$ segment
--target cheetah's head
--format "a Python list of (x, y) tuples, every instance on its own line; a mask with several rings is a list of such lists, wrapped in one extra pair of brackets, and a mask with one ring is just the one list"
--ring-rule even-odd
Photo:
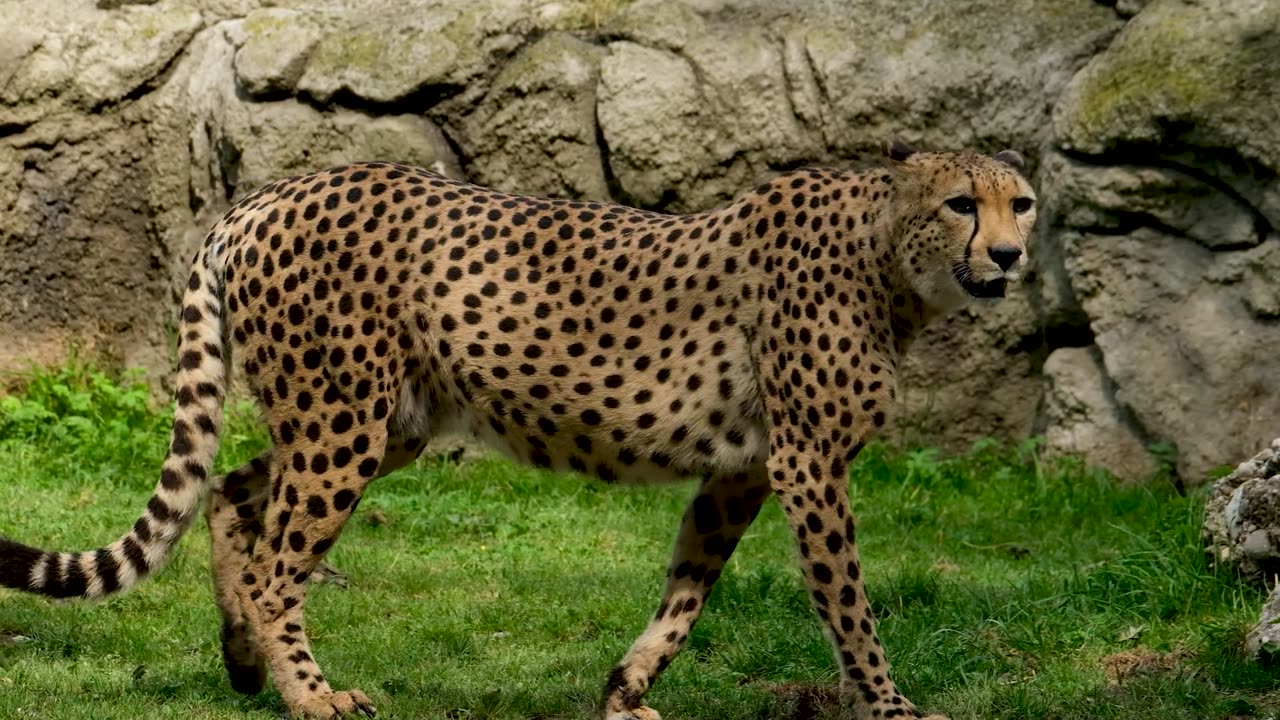
[(894, 163), (895, 209), (900, 232), (899, 257), (902, 269), (916, 293), (930, 307), (942, 311), (953, 309), (973, 298), (1003, 298), (1008, 284), (1020, 280), (1027, 262), (1027, 241), (1036, 217), (1036, 196), (1024, 174), (1024, 159), (1017, 151), (1005, 150), (992, 157), (966, 153), (938, 153), (916, 152), (897, 143), (886, 144), (886, 153)]

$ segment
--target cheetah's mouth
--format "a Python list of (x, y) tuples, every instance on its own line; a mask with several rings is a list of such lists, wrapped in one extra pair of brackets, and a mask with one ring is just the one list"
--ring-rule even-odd
[(982, 299), (1003, 298), (1006, 294), (1007, 280), (1003, 277), (985, 281), (974, 278), (967, 264), (961, 263), (953, 267), (953, 275), (962, 288), (973, 297)]

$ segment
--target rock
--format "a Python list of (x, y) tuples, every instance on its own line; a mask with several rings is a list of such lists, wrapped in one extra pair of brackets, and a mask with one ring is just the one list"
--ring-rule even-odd
[(687, 61), (672, 53), (627, 42), (611, 43), (603, 63), (599, 105), (599, 120), (605, 141), (609, 149), (611, 167), (624, 191), (637, 203), (648, 206), (659, 205), (671, 188), (696, 182), (702, 169), (715, 164), (711, 150), (714, 131), (700, 109), (704, 103), (701, 90), (693, 69)]
[(1280, 5), (1262, 0), (1155, 0), (1145, 3), (1108, 48), (1094, 57), (1070, 82), (1053, 112), (1055, 142), (1067, 157), (1049, 156), (1042, 194), (1053, 199), (1054, 224), (1070, 229), (1052, 238), (1062, 244), (1063, 267), (1046, 272), (1054, 287), (1045, 300), (1065, 309), (1077, 302), (1090, 321), (1118, 400), (1145, 437), (1175, 445), (1181, 477), (1191, 480), (1266, 439), (1280, 405), (1271, 391), (1280, 361), (1257, 350), (1280, 337), (1274, 322), (1280, 307), (1273, 236), (1280, 210), (1280, 130), (1268, 112), (1278, 100), (1274, 78), (1280, 65)]
[(59, 363), (77, 350), (83, 357), (104, 356), (123, 365), (153, 368), (169, 364), (164, 326), (157, 317), (172, 317), (164, 261), (153, 241), (147, 192), (153, 174), (146, 157), (148, 141), (144, 125), (122, 119), (65, 116), (56, 121), (46, 121), (0, 151), (0, 162), (20, 174), (21, 181), (13, 184), (0, 170), (0, 205), (5, 219), (0, 228), (0, 337), (7, 338), (0, 350), (0, 363), (23, 369), (31, 362)]
[(610, 166), (626, 199), (649, 206), (665, 206), (675, 210), (700, 210), (729, 199), (765, 176), (770, 168), (794, 164), (797, 158), (819, 157), (824, 151), (821, 138), (795, 115), (782, 47), (759, 28), (710, 26), (690, 41), (682, 29), (662, 44), (679, 50), (657, 48), (627, 40), (611, 43), (603, 65), (598, 117), (609, 154)]
[(1047, 384), (1045, 413), (1043, 419), (1046, 451), (1051, 455), (1068, 455), (1085, 457), (1094, 465), (1107, 470), (1121, 479), (1132, 481), (1145, 481), (1153, 477), (1158, 469), (1158, 465), (1116, 401), (1115, 393), (1103, 366), (1098, 348), (1063, 347), (1052, 352), (1045, 361), (1043, 372)]
[(0, 125), (26, 126), (43, 117), (65, 110), (91, 111), (120, 101), (157, 80), (203, 24), (199, 11), (170, 4), (124, 6), (118, 10), (77, 12), (66, 4), (7, 3), (0, 10), (0, 24), (18, 30), (0, 45), (0, 57), (7, 80), (0, 88)]
[(600, 61), (603, 50), (564, 33), (551, 33), (524, 49), (504, 66), (477, 110), (460, 121), (457, 141), (469, 159), (473, 181), (505, 191), (539, 195), (607, 200), (611, 199), (596, 124), (596, 90), (600, 76)]
[[(197, 216), (204, 207), (220, 214), (233, 201), (276, 179), (361, 160), (391, 160), (419, 165), (452, 176), (460, 176), (458, 162), (439, 128), (421, 115), (389, 113), (374, 117), (344, 108), (326, 112), (295, 99), (256, 103), (239, 96), (240, 60), (252, 34), (261, 31), (260, 20), (252, 16), (243, 21), (231, 21), (209, 31), (191, 49), (196, 58), (191, 71), (161, 94), (175, 124), (190, 135), (188, 161), (195, 174), (188, 193)], [(202, 240), (206, 217), (189, 216), (182, 222), (191, 223), (186, 242)]]
[(1232, 473), (1214, 484), (1207, 499), (1202, 533), (1210, 561), (1239, 572), (1249, 580), (1275, 585), (1261, 611), (1259, 622), (1245, 637), (1246, 654), (1252, 659), (1273, 663), (1280, 657), (1280, 584), (1275, 581), (1280, 568), (1280, 437), (1265, 450), (1239, 465)]
[[(1252, 580), (1273, 583), (1280, 570), (1280, 439), (1276, 439), (1268, 449), (1239, 464), (1233, 472), (1214, 483), (1207, 498), (1202, 532), (1209, 557), (1214, 563), (1238, 572)], [(1271, 606), (1277, 600), (1273, 595)], [(1273, 609), (1280, 611), (1279, 604)]]
[(236, 52), (235, 63), (236, 76), (249, 94), (256, 97), (289, 94), (297, 84), (305, 68), (308, 58), (323, 35), (320, 24), (312, 14), (286, 9), (270, 8), (256, 11), (248, 15), (243, 21), (244, 41)]
[[(821, 137), (798, 116), (792, 101), (805, 102), (804, 89), (815, 90), (805, 63), (803, 77), (790, 78), (787, 73), (796, 71), (794, 46), (790, 65), (784, 56), (786, 47), (779, 37), (753, 21), (752, 10), (743, 2), (736, 22), (723, 15), (715, 22), (703, 18), (691, 3), (638, 2), (612, 17), (603, 30), (607, 37), (616, 38), (604, 63), (598, 114), (612, 169), (624, 194), (637, 202), (683, 210), (703, 209), (736, 195), (767, 174), (770, 168), (793, 165), (798, 159), (820, 157), (825, 151)], [(802, 116), (814, 119), (812, 104), (803, 107)]]
[(1274, 78), (1280, 75), (1280, 4), (1266, 0), (1154, 0), (1127, 24), (1114, 43), (1087, 64), (1067, 88), (1053, 116), (1056, 134), (1065, 148), (1077, 152), (1099, 155), (1123, 146), (1142, 148), (1148, 153), (1177, 158), (1206, 169), (1236, 191), (1263, 215), (1272, 227), (1280, 225), (1280, 185), (1273, 180), (1280, 167), (1280, 128), (1274, 121), (1276, 94)]
[(1116, 10), (1122, 17), (1128, 18), (1134, 16), (1142, 10), (1150, 0), (1118, 0), (1115, 4)]
[(1021, 150), (1034, 161), (1045, 138), (1045, 116), (1075, 72), (1091, 55), (1106, 44), (1123, 23), (1114, 12), (1097, 3), (1021, 0), (1014, 6), (997, 3), (928, 3), (864, 2), (855, 10), (833, 4), (834, 14), (815, 23), (810, 16), (790, 30), (805, 47), (809, 62), (828, 109), (823, 118), (822, 133), (829, 145), (842, 155), (868, 151), (884, 138), (897, 137), (922, 146), (983, 148), (994, 152), (1009, 146)]
[(1052, 188), (1052, 202), (1066, 210), (1059, 222), (1069, 227), (1120, 232), (1142, 224), (1156, 225), (1196, 241), (1212, 249), (1236, 249), (1258, 245), (1265, 235), (1253, 208), (1217, 187), (1175, 168), (1126, 165), (1090, 165), (1055, 153), (1046, 158), (1046, 185)]
[(1190, 241), (1143, 228), (1126, 235), (1065, 234), (1066, 265), (1074, 290), (1090, 320), (1107, 374), (1115, 386), (1115, 397), (1145, 436), (1173, 442), (1178, 452), (1177, 468), (1182, 478), (1198, 479), (1230, 457), (1239, 457), (1266, 440), (1280, 414), (1280, 397), (1271, 391), (1280, 372), (1280, 358), (1256, 351), (1280, 343), (1280, 326), (1258, 316), (1251, 302), (1271, 303), (1257, 286), (1273, 286), (1280, 268), (1280, 253), (1272, 242), (1241, 252), (1215, 253)]
[(1039, 336), (1027, 289), (1014, 286), (1008, 299), (971, 308), (928, 325), (910, 348), (903, 363), (899, 389), (899, 400), (892, 437), (905, 445), (939, 447), (950, 452), (966, 452), (976, 440), (984, 438), (1026, 438), (1035, 430), (1042, 382), (1035, 356), (1022, 350), (1028, 339)]
[(1280, 657), (1280, 586), (1276, 587), (1271, 593), (1261, 612), (1259, 622), (1247, 635), (1245, 641), (1245, 648), (1247, 656), (1251, 659), (1268, 663), (1274, 663), (1277, 657)]
[(439, 97), (466, 92), (478, 77), (492, 71), (492, 62), (516, 49), (521, 41), (518, 32), (529, 25), (526, 5), (519, 0), (498, 0), (482, 3), (413, 3), (405, 7), (388, 7), (385, 13), (351, 11), (338, 16), (331, 31), (320, 40), (308, 58), (304, 72), (297, 83), (297, 90), (325, 104), (341, 93), (348, 93), (359, 100), (376, 103), (392, 103), (426, 91)]

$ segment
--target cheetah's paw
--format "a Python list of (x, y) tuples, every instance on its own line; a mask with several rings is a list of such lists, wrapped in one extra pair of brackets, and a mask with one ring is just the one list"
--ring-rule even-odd
[(604, 720), (662, 720), (658, 712), (646, 706), (639, 706), (641, 707), (626, 710), (610, 712)]
[(373, 718), (376, 714), (376, 709), (367, 695), (357, 690), (335, 691), (325, 694), (319, 694), (302, 702), (297, 706), (292, 708), (291, 717), (312, 720), (330, 720), (338, 718), (364, 717)]

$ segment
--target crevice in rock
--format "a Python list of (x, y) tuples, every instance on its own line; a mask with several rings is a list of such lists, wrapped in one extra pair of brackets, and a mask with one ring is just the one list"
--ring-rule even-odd
[(235, 195), (238, 184), (241, 151), (229, 139), (222, 137), (217, 140), (213, 147), (217, 159), (221, 181), (226, 200), (230, 202)]
[[(831, 97), (821, 75), (815, 66), (813, 57), (807, 45), (800, 50), (813, 81), (818, 94), (818, 109), (820, 114), (827, 108), (832, 108)], [(819, 121), (823, 126), (821, 130), (824, 144), (829, 149), (832, 145), (826, 135), (825, 125), (820, 116)]]
[(792, 76), (787, 59), (787, 52), (785, 39), (779, 37), (776, 41), (783, 85), (783, 93), (786, 103), (788, 113), (799, 127), (808, 127), (808, 123), (799, 113), (793, 96), (800, 91), (799, 85)]
[(611, 199), (616, 202), (623, 202), (627, 194), (620, 181), (613, 171), (611, 163), (611, 151), (603, 131), (599, 116), (599, 104), (598, 99), (594, 106), (593, 121), (595, 140), (607, 190)]
[(455, 138), (453, 134), (454, 131), (451, 126), (443, 122), (437, 122), (440, 133), (450, 151), (454, 157), (460, 172), (463, 180), (469, 180), (472, 175), (471, 167), (473, 163), (472, 159), (468, 154), (464, 153), (460, 144)]
[(35, 125), (39, 120), (27, 123), (16, 122), (4, 123), (0, 123), (0, 138), (21, 134)]
[(1021, 354), (1028, 353), (1042, 356), (1038, 364), (1042, 364), (1044, 359), (1055, 350), (1066, 347), (1088, 347), (1095, 344), (1095, 337), (1089, 319), (1081, 310), (1063, 310), (1047, 318), (1037, 331), (1023, 335), (1015, 344), (1005, 349), (1008, 354)]
[(298, 91), (292, 96), (298, 101), (311, 107), (319, 112), (326, 113), (341, 109), (351, 110), (375, 117), (385, 115), (412, 114), (430, 116), (431, 111), (443, 103), (457, 96), (466, 90), (466, 86), (443, 83), (424, 86), (406, 95), (391, 101), (375, 101), (361, 96), (346, 88), (339, 89), (327, 100), (322, 100), (305, 91)]
[(767, 161), (766, 166), (770, 171), (780, 173), (785, 173), (808, 167), (813, 167), (821, 164), (821, 160), (813, 158), (794, 158), (786, 160)]

